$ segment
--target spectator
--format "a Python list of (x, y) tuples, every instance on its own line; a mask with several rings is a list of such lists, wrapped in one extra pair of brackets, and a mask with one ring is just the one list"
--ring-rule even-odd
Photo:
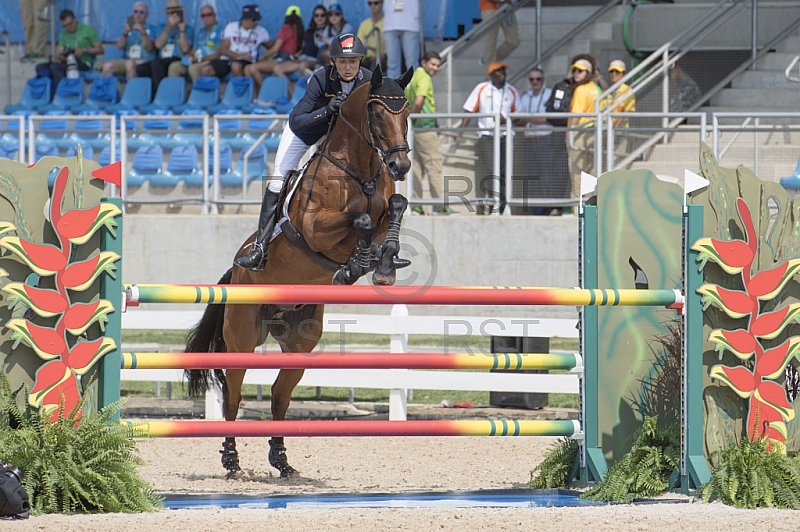
[(275, 175), (269, 182), (262, 202), (255, 242), (250, 252), (236, 259), (234, 263), (240, 267), (257, 271), (262, 270), (267, 259), (267, 246), (276, 222), (276, 214), (283, 183), (289, 172), (296, 170), (298, 164), (310, 146), (315, 144), (327, 133), (330, 122), (339, 111), (348, 94), (371, 79), (371, 72), (359, 66), (364, 55), (364, 47), (359, 38), (350, 32), (334, 37), (330, 47), (332, 65), (316, 72), (309, 82), (303, 98), (291, 112), (288, 123), (284, 128), (276, 155), (275, 164)]
[(354, 33), (354, 27), (344, 17), (342, 6), (338, 3), (333, 3), (328, 10), (328, 21), (327, 26), (322, 35), (323, 46), (321, 46), (319, 61), (322, 64), (328, 64), (330, 57), (328, 48), (333, 38), (344, 33)]
[(368, 4), (371, 14), (371, 16), (361, 22), (359, 26), (357, 34), (365, 45), (366, 55), (363, 64), (367, 69), (373, 69), (379, 63), (386, 65), (386, 60), (385, 45), (383, 35), (383, 0), (368, 0)]
[(254, 79), (256, 92), (259, 91), (265, 74), (271, 74), (279, 63), (295, 59), (301, 48), (304, 31), (300, 7), (292, 5), (286, 10), (284, 22), (274, 43), (259, 61), (244, 68), (244, 74)]
[(300, 71), (308, 75), (312, 74), (311, 70), (317, 67), (320, 50), (319, 46), (323, 44), (322, 35), (327, 25), (327, 10), (324, 5), (319, 4), (314, 7), (312, 18), (303, 36), (303, 47), (299, 55), (293, 60), (285, 61), (276, 65), (273, 71), (273, 75), (284, 77), (292, 73)]
[(35, 62), (44, 58), (47, 35), (49, 16), (44, 16), (48, 4), (48, 0), (19, 0), (21, 15), (25, 37), (25, 53), (20, 60), (23, 62)]
[(63, 28), (59, 35), (57, 52), (57, 56), (54, 62), (50, 64), (50, 72), (53, 82), (52, 86), (54, 91), (58, 84), (66, 75), (69, 60), (75, 59), (78, 72), (86, 72), (92, 69), (96, 55), (102, 54), (104, 50), (97, 32), (92, 26), (79, 22), (71, 10), (66, 9), (60, 12), (59, 18)]
[(243, 76), (245, 67), (257, 60), (259, 47), (269, 40), (269, 33), (264, 27), (257, 24), (261, 17), (259, 7), (253, 4), (243, 5), (241, 20), (228, 23), (224, 28), (221, 38), (221, 58), (210, 62), (201, 68), (201, 76), (217, 76), (222, 79), (230, 73), (234, 76)]
[[(614, 102), (618, 103), (613, 112), (621, 113), (636, 112), (636, 97), (632, 94), (627, 94), (632, 91), (627, 84), (623, 83), (614, 92), (610, 94), (605, 102), (606, 106)], [(616, 59), (611, 61), (608, 68), (609, 78), (612, 84), (615, 84), (624, 77), (626, 70), (626, 66), (623, 60)], [(617, 117), (613, 122), (615, 127), (629, 127), (629, 118), (625, 117)]]
[(399, 78), (403, 71), (403, 62), (405, 62), (405, 68), (412, 68), (416, 69), (419, 65), (420, 49), (420, 35), (419, 0), (389, 0), (388, 9), (384, 12), (383, 33), (387, 58), (387, 76), (394, 78)]
[[(552, 147), (549, 142), (553, 132), (553, 127), (543, 118), (524, 118), (525, 131), (522, 139), (516, 141), (520, 146), (520, 152), (525, 168), (521, 172), (523, 183), (523, 193), (524, 197), (552, 198), (557, 197), (552, 175), (555, 170), (552, 156)], [(542, 68), (533, 68), (528, 75), (528, 80), (531, 88), (521, 95), (519, 112), (526, 113), (545, 113), (547, 103), (553, 92), (545, 86), (546, 79)], [(550, 214), (551, 209), (543, 207), (535, 207), (531, 209), (524, 207), (521, 213), (526, 214), (530, 213), (538, 215)]]
[(140, 77), (151, 77), (154, 93), (155, 94), (162, 79), (167, 76), (169, 66), (174, 62), (179, 61), (191, 50), (194, 34), (193, 28), (186, 23), (183, 10), (185, 6), (180, 4), (179, 0), (168, 0), (165, 10), (167, 14), (167, 22), (163, 27), (155, 40), (155, 47), (158, 51), (156, 57), (150, 61), (141, 64), (136, 67), (136, 74)]
[(687, 57), (683, 56), (677, 60), (670, 70), (670, 77), (677, 85), (677, 93), (671, 98), (670, 105), (670, 111), (675, 112), (682, 112), (691, 110), (692, 106), (702, 98), (703, 93), (695, 81), (686, 73), (685, 68), (688, 67), (689, 61)]
[[(438, 135), (435, 129), (438, 125), (435, 118), (419, 118), (414, 121), (414, 159), (416, 174), (414, 178), (414, 195), (418, 198), (422, 197), (422, 183), (423, 177), (428, 181), (431, 197), (439, 199), (443, 197), (442, 157)], [(407, 99), (411, 105), (411, 113), (436, 114), (436, 108), (432, 78), (438, 71), (442, 60), (436, 51), (427, 51), (423, 56), (420, 67), (416, 70), (411, 81), (405, 90)], [(434, 207), (434, 214), (450, 214), (455, 212), (446, 205)], [(414, 211), (423, 214), (422, 209), (418, 207)]]
[[(520, 42), (518, 31), (518, 24), (513, 11), (506, 15), (502, 22), (492, 28), (485, 34), (484, 41), (484, 53), (481, 63), (485, 65), (497, 61), (502, 61), (506, 58), (519, 46)], [(479, 6), (481, 13), (481, 17), (485, 20), (505, 5), (513, 5), (513, 0), (479, 0)], [(502, 27), (504, 38), (503, 44), (498, 48), (497, 45), (498, 34), (501, 27)]]
[(132, 14), (125, 23), (123, 33), (117, 40), (116, 44), (117, 50), (124, 50), (122, 59), (115, 59), (104, 63), (102, 69), (103, 76), (120, 75), (125, 75), (128, 80), (136, 76), (136, 69), (137, 65), (153, 59), (155, 46), (152, 36), (157, 33), (156, 27), (146, 23), (148, 16), (148, 5), (144, 2), (136, 2), (133, 6)]
[[(570, 118), (568, 124), (570, 128), (567, 135), (567, 146), (569, 157), (571, 180), (571, 198), (580, 198), (580, 186), (581, 172), (594, 173), (594, 118), (587, 116)], [(595, 113), (595, 101), (600, 95), (602, 91), (599, 85), (594, 80), (594, 71), (597, 65), (589, 59), (582, 58), (573, 61), (571, 68), (573, 90), (570, 109), (570, 113)]]
[(173, 77), (181, 77), (188, 74), (193, 82), (200, 76), (201, 69), (211, 61), (221, 58), (220, 48), (222, 32), (213, 5), (203, 5), (200, 9), (200, 16), (203, 27), (196, 32), (192, 52), (184, 56), (181, 62), (173, 62), (168, 69), (168, 76)]
[[(506, 130), (504, 126), (510, 113), (516, 112), (519, 99), (517, 90), (506, 82), (507, 64), (493, 63), (486, 68), (489, 81), (482, 82), (475, 87), (467, 99), (463, 107), (469, 113), (492, 113), (499, 114), (501, 125), (499, 213), (504, 211), (506, 204), (505, 177)], [(482, 192), (484, 198), (495, 198), (498, 194), (493, 189), (494, 132), (495, 122), (494, 117), (478, 118), (479, 131), (478, 136), (478, 168), (476, 177), (478, 181), (478, 192)], [(482, 205), (477, 210), (478, 214), (491, 213), (495, 206), (488, 208)], [(471, 119), (464, 117), (459, 128), (467, 127)]]

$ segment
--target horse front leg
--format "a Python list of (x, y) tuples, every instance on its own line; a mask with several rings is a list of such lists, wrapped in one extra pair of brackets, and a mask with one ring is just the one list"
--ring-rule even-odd
[(375, 284), (382, 285), (393, 285), (396, 280), (396, 269), (406, 267), (410, 265), (410, 261), (398, 257), (400, 246), (399, 238), (401, 222), (408, 203), (407, 199), (400, 194), (393, 194), (389, 199), (389, 224), (387, 235), (381, 248), (378, 264), (373, 275), (373, 280)]
[(334, 276), (332, 284), (337, 285), (352, 285), (362, 276), (369, 272), (372, 268), (376, 247), (371, 244), (373, 235), (376, 227), (367, 213), (361, 213), (354, 219), (353, 226), (359, 235), (356, 248), (348, 263), (341, 267)]

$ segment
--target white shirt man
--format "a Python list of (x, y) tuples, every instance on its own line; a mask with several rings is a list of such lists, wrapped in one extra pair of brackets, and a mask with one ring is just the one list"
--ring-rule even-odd
[[(234, 53), (239, 54), (249, 53), (252, 62), (256, 62), (258, 55), (258, 49), (261, 44), (266, 43), (270, 37), (268, 32), (261, 24), (248, 29), (242, 26), (238, 20), (227, 24), (223, 30), (222, 39), (227, 39), (230, 41), (229, 50)], [(223, 55), (222, 59), (231, 59)]]
[[(552, 90), (544, 86), (545, 78), (543, 71), (537, 68), (530, 71), (528, 77), (531, 88), (521, 96), (518, 112), (525, 113), (546, 113), (546, 104), (551, 95)], [(525, 137), (539, 136), (546, 136), (551, 134), (553, 129), (544, 119), (529, 118), (527, 119)]]

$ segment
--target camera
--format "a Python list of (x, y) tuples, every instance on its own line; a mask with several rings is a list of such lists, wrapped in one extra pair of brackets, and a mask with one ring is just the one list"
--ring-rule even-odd
[(70, 55), (74, 55), (75, 51), (73, 48), (65, 48), (62, 53), (64, 57), (68, 57)]
[(11, 478), (15, 478), (18, 483), (22, 483), (23, 474), (20, 468), (5, 461), (0, 461), (0, 474)]

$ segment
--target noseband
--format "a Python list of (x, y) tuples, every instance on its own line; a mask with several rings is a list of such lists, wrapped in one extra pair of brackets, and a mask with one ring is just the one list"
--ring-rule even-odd
[[(372, 180), (366, 182), (354, 172), (332, 156), (323, 149), (322, 155), (344, 171), (361, 185), (364, 193), (371, 198), (376, 189), (376, 181), (384, 166), (388, 166), (386, 160), (393, 153), (410, 151), (408, 144), (399, 144), (384, 150), (377, 145), (371, 119), (371, 105), (376, 103), (382, 106), (390, 113), (396, 115), (402, 113), (408, 106), (408, 102), (405, 96), (394, 96), (369, 94), (364, 114), (362, 114), (361, 129), (357, 128), (340, 113), (336, 116), (342, 121), (379, 157), (381, 164)], [(369, 141), (361, 132), (365, 123), (370, 136)], [(332, 121), (329, 130), (329, 135), (334, 122)]]

